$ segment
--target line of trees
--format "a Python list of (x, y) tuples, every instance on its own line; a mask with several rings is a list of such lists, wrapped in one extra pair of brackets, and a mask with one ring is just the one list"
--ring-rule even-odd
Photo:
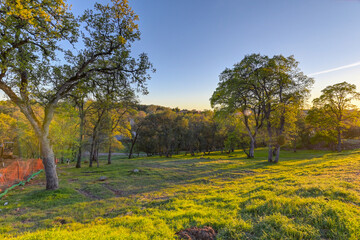
[(180, 150), (193, 155), (199, 153), (208, 154), (217, 149), (223, 149), (224, 137), (220, 130), (220, 123), (216, 120), (212, 111), (180, 111), (179, 109), (161, 108), (154, 106), (144, 108), (138, 116), (131, 124), (132, 133), (129, 139), (124, 138), (123, 142), (128, 145), (130, 150), (129, 155), (130, 159), (134, 151), (137, 152), (145, 152), (148, 156), (155, 155), (170, 157), (174, 154), (179, 154)]
[[(263, 147), (268, 146), (270, 140), (267, 127), (258, 128), (255, 138), (249, 135), (249, 127), (256, 127), (256, 116), (249, 112), (236, 112), (229, 114), (223, 111), (204, 111), (171, 109), (159, 106), (138, 105), (132, 101), (123, 101), (109, 105), (93, 100), (87, 100), (82, 109), (74, 107), (72, 98), (67, 101), (62, 101), (58, 106), (49, 129), (49, 138), (55, 155), (61, 163), (67, 159), (77, 162), (77, 167), (81, 167), (82, 161), (87, 160), (90, 167), (95, 163), (99, 165), (99, 153), (107, 153), (107, 163), (111, 164), (112, 151), (128, 153), (130, 158), (137, 153), (144, 153), (149, 156), (154, 155), (171, 157), (172, 155), (181, 153), (194, 155), (198, 154), (205, 155), (215, 151), (221, 151), (230, 153), (236, 149), (242, 149), (249, 158), (255, 157), (250, 153), (256, 147)], [(276, 139), (278, 145), (295, 151), (299, 148), (303, 149), (326, 148), (340, 151), (349, 144), (344, 144), (343, 137), (347, 142), (358, 141), (360, 135), (359, 112), (351, 104), (341, 112), (342, 122), (337, 122), (337, 116), (327, 109), (328, 105), (315, 105), (306, 111), (296, 105), (286, 109), (284, 128), (282, 135)], [(30, 158), (39, 157), (39, 142), (27, 119), (14, 104), (9, 101), (1, 101), (0, 106), (0, 120), (1, 138), (15, 142), (15, 154), (24, 158)], [(32, 105), (33, 109), (40, 118), (44, 115), (41, 106)], [(338, 126), (341, 126), (340, 143), (341, 149), (338, 148), (339, 144)], [(355, 95), (349, 95), (346, 100), (348, 103)], [(273, 132), (278, 127), (273, 120)], [(334, 86), (348, 85), (354, 87), (346, 82)], [(267, 126), (265, 119), (262, 126)]]
[[(117, 101), (115, 97), (105, 98), (81, 98), (82, 104), (73, 102), (80, 99), (73, 96), (59, 103), (54, 114), (54, 118), (49, 127), (49, 139), (54, 151), (55, 156), (61, 161), (68, 159), (77, 162), (77, 167), (81, 167), (81, 163), (84, 159), (84, 153), (90, 154), (86, 159), (91, 167), (95, 162), (99, 166), (99, 153), (107, 153), (108, 157), (107, 163), (111, 165), (111, 155), (113, 151), (128, 153), (130, 158), (136, 153), (144, 153), (149, 156), (156, 155), (170, 157), (174, 154), (184, 153), (194, 155), (199, 154), (204, 155), (209, 154), (213, 151), (221, 151), (230, 153), (236, 149), (241, 149), (247, 154), (248, 158), (253, 158), (255, 147), (271, 147), (271, 155), (277, 155), (276, 150), (281, 147), (294, 150), (301, 149), (327, 148), (340, 151), (350, 144), (344, 144), (343, 137), (347, 142), (355, 141), (355, 147), (360, 145), (360, 117), (358, 109), (350, 102), (359, 97), (355, 85), (342, 82), (325, 88), (319, 98), (314, 99), (312, 108), (304, 110), (304, 105), (294, 101), (282, 108), (273, 105), (270, 121), (261, 110), (261, 105), (247, 105), (243, 108), (230, 112), (228, 108), (217, 108), (213, 111), (204, 111), (172, 109), (164, 107), (151, 105), (137, 105), (133, 95), (129, 94), (127, 99), (123, 97)], [(17, 106), (10, 101), (1, 101), (0, 106), (0, 127), (1, 138), (15, 142), (15, 154), (25, 158), (39, 157), (40, 143), (29, 122)], [(39, 118), (44, 118), (44, 108), (34, 101), (32, 108)], [(271, 131), (276, 135), (269, 137), (269, 120)], [(281, 136), (279, 131), (282, 126)]]

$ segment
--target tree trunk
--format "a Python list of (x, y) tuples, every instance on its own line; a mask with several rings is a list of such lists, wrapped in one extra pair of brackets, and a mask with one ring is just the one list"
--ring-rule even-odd
[(92, 163), (94, 160), (95, 162), (97, 158), (98, 142), (98, 128), (102, 119), (103, 116), (106, 110), (105, 107), (98, 116), (98, 118), (93, 128), (92, 137), (92, 141), (90, 155), (90, 162), (89, 167), (92, 167)]
[(90, 167), (92, 167), (92, 165), (95, 161), (97, 164), (97, 166), (99, 166), (98, 163), (98, 147), (99, 147), (98, 145), (97, 138), (94, 138), (91, 146), (90, 159)]
[(133, 151), (133, 149), (137, 139), (137, 132), (134, 138), (131, 142), (131, 146), (129, 154), (128, 159), (131, 159)]
[(337, 144), (337, 151), (340, 152), (342, 151), (342, 147), (341, 134), (341, 130), (338, 130), (338, 134), (337, 139), (338, 143)]
[(134, 139), (131, 143), (131, 145), (128, 158), (129, 159), (133, 158), (132, 157), (133, 150), (135, 143)]
[(293, 148), (293, 152), (297, 152), (297, 136), (294, 137)]
[(93, 162), (96, 161), (96, 157), (97, 143), (97, 128), (96, 126), (93, 130), (91, 145), (90, 154), (89, 163), (89, 167), (92, 167)]
[(276, 145), (275, 150), (275, 158), (274, 163), (278, 163), (279, 159), (280, 151), (280, 146), (278, 145)]
[(54, 190), (59, 187), (58, 176), (57, 176), (55, 160), (54, 154), (48, 137), (50, 124), (53, 118), (55, 105), (50, 103), (45, 109), (44, 120), (41, 129), (37, 128), (38, 124), (32, 124), (35, 131), (36, 132), (40, 142), (40, 147), (46, 178), (46, 190)]
[(251, 139), (250, 144), (249, 154), (247, 154), (248, 156), (248, 158), (254, 158), (255, 140), (256, 142), (255, 138), (257, 134), (257, 127), (259, 126), (256, 126), (256, 128), (254, 132), (254, 135), (252, 132), (249, 125), (248, 118), (249, 117), (245, 116), (244, 122), (250, 138)]
[(272, 141), (272, 134), (271, 125), (269, 122), (267, 125), (268, 134), (269, 138), (268, 149), (268, 162), (273, 162), (273, 156)]
[(275, 148), (275, 159), (274, 163), (278, 163), (279, 159), (281, 144), (284, 144), (282, 143), (281, 143), (279, 138), (282, 136), (284, 130), (285, 122), (285, 109), (284, 109), (280, 118), (280, 127), (277, 132), (277, 142)]
[[(82, 151), (82, 147), (80, 146), (78, 150), (77, 159), (76, 168), (81, 168), (81, 161)], [(81, 142), (80, 143), (81, 145)]]
[(95, 145), (94, 139), (93, 138), (91, 145), (89, 160), (89, 167), (92, 167), (94, 157), (94, 153)]
[[(81, 168), (82, 149), (82, 144), (84, 132), (84, 127), (85, 123), (84, 122), (85, 118), (83, 113), (80, 113), (80, 125), (79, 142), (79, 146), (78, 150), (77, 159), (76, 168)], [(82, 111), (84, 110), (80, 110), (78, 111)]]
[(108, 159), (108, 164), (111, 164), (111, 160), (112, 150), (112, 143), (111, 139), (109, 144)]
[(45, 170), (46, 180), (46, 189), (49, 190), (54, 190), (58, 188), (59, 187), (58, 182), (58, 177), (57, 175), (55, 162), (53, 150), (52, 150), (49, 139), (47, 137), (43, 136), (40, 141), (42, 159)]
[(252, 136), (251, 138), (250, 145), (249, 154), (249, 158), (254, 158), (255, 143), (255, 140)]
[(99, 156), (98, 158), (99, 154), (100, 143), (98, 142), (96, 145), (95, 153), (94, 157), (95, 155), (95, 159), (97, 163), (97, 167), (99, 167)]

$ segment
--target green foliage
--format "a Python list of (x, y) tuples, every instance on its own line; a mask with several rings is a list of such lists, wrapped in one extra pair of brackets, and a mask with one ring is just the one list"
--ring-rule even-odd
[(230, 152), (234, 152), (235, 149), (241, 149), (246, 153), (248, 158), (251, 158), (247, 150), (249, 149), (250, 143), (250, 139), (247, 134), (242, 133), (239, 131), (232, 131), (234, 132), (229, 132), (226, 139), (225, 140), (224, 144), (225, 146), (225, 150), (227, 150), (230, 154)]
[(181, 151), (185, 151), (193, 155), (197, 152), (202, 152), (208, 154), (217, 149), (223, 149), (224, 137), (225, 133), (220, 130), (220, 124), (215, 117), (212, 111), (193, 112), (189, 111), (177, 111), (176, 109), (162, 108), (158, 110), (150, 106), (144, 110), (148, 112), (139, 111), (143, 116), (134, 117), (132, 128), (132, 135), (131, 139), (125, 139), (124, 142), (133, 143), (136, 139), (135, 151), (141, 151), (151, 155), (157, 154), (161, 155), (170, 156)]
[(278, 137), (277, 135), (276, 143), (277, 145), (282, 146), (286, 143), (285, 136), (283, 135), (279, 135)]
[(0, 139), (13, 139), (15, 134), (13, 133), (15, 132), (14, 130), (16, 126), (16, 119), (15, 119), (8, 115), (0, 112)]
[(54, 153), (57, 158), (62, 158), (73, 159), (77, 149), (78, 143), (78, 137), (77, 139), (78, 131), (78, 121), (77, 112), (74, 107), (65, 102), (58, 107), (57, 112), (50, 126), (50, 130), (51, 142), (53, 147)]
[(309, 122), (316, 133), (313, 139), (316, 142), (323, 142), (334, 145), (337, 141), (337, 150), (341, 152), (342, 137), (343, 131), (353, 125), (358, 120), (358, 114), (356, 106), (352, 104), (352, 101), (359, 98), (360, 94), (356, 91), (356, 87), (354, 84), (350, 84), (346, 82), (341, 82), (343, 83), (334, 84), (323, 89), (320, 97), (313, 100), (313, 108), (308, 112), (307, 121)]
[[(230, 114), (237, 113), (242, 118), (248, 134), (251, 140), (250, 157), (254, 157), (253, 152), (253, 148), (257, 134), (266, 123), (268, 134), (268, 144), (270, 150), (273, 144), (279, 150), (281, 145), (285, 144), (284, 132), (286, 123), (290, 121), (291, 112), (299, 108), (310, 92), (310, 88), (315, 81), (311, 78), (307, 77), (298, 67), (298, 63), (293, 56), (285, 57), (281, 55), (276, 55), (271, 58), (267, 56), (263, 56), (259, 54), (252, 54), (244, 57), (242, 61), (234, 65), (233, 69), (226, 69), (221, 73), (219, 83), (210, 100), (212, 106), (218, 111)], [(272, 163), (272, 155), (269, 150), (269, 156), (268, 160)], [(274, 162), (278, 162), (279, 154), (277, 150), (277, 154)], [(277, 139), (273, 139), (274, 132)], [(280, 143), (279, 139), (284, 139)]]
[[(54, 156), (51, 141), (59, 143), (69, 141), (57, 136), (49, 136), (49, 130), (58, 103), (71, 94), (85, 96), (97, 96), (101, 95), (108, 99), (118, 100), (128, 96), (135, 96), (135, 90), (147, 94), (146, 82), (150, 77), (147, 71), (153, 68), (145, 53), (140, 54), (138, 58), (134, 58), (131, 54), (131, 47), (133, 42), (140, 39), (140, 34), (137, 23), (138, 17), (131, 8), (126, 0), (112, 0), (110, 4), (104, 4), (96, 3), (93, 9), (85, 11), (79, 19), (74, 18), (68, 6), (61, 0), (41, 0), (37, 1), (23, 0), (16, 1), (0, 1), (0, 30), (2, 34), (0, 41), (0, 88), (20, 110), (29, 122), (37, 138), (47, 174), (47, 189), (58, 189), (58, 180), (54, 162)], [(36, 114), (36, 108), (40, 109), (41, 116)], [(79, 45), (72, 44), (79, 40), (83, 42)], [(66, 45), (61, 41), (66, 41), (71, 44)], [(59, 155), (68, 155), (63, 152)], [(56, 126), (52, 129), (56, 132)], [(97, 152), (92, 149), (91, 153)], [(57, 64), (62, 61), (62, 65)]]
[(231, 151), (233, 151), (239, 147), (241, 139), (240, 138), (235, 132), (230, 132), (232, 133), (229, 133), (224, 143), (225, 147), (226, 150), (230, 152)]

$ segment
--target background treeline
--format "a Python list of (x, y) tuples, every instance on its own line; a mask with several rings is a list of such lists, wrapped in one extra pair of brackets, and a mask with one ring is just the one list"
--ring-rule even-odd
[[(71, 101), (60, 103), (50, 127), (51, 141), (56, 158), (63, 162), (68, 161), (79, 161), (78, 167), (81, 167), (81, 159), (87, 161), (91, 165), (98, 162), (100, 153), (107, 155), (109, 165), (111, 161), (111, 153), (120, 152), (130, 157), (135, 154), (157, 155), (170, 157), (174, 154), (198, 154), (205, 155), (215, 151), (224, 151), (229, 153), (237, 149), (241, 149), (249, 155), (249, 151), (251, 140), (244, 122), (244, 113), (240, 111), (229, 115), (222, 112), (173, 109), (165, 107), (152, 105), (138, 105), (133, 102), (125, 102), (106, 104), (100, 101), (86, 100), (81, 109)], [(310, 109), (296, 108), (289, 110), (282, 137), (275, 140), (283, 147), (295, 151), (299, 149), (326, 149), (337, 150), (338, 144), (338, 138), (336, 125), (320, 106), (316, 105)], [(32, 158), (39, 157), (39, 143), (31, 127), (19, 110), (9, 101), (1, 101), (0, 106), (0, 129), (1, 139), (14, 142), (14, 154), (23, 158)], [(347, 110), (342, 114), (345, 120), (342, 124), (341, 141), (342, 149), (359, 148), (360, 138), (359, 112), (355, 110)], [(269, 145), (269, 139), (266, 128), (260, 128), (255, 138), (255, 147), (264, 147)], [(42, 108), (34, 106), (37, 115), (41, 118), (43, 115)], [(254, 124), (254, 115), (250, 114), (249, 119)]]

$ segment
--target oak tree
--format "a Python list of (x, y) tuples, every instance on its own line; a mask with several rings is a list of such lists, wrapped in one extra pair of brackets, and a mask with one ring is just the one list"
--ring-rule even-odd
[[(314, 123), (314, 124), (318, 123), (323, 126), (321, 127), (328, 126), (326, 130), (328, 131), (332, 129), (336, 136), (332, 136), (337, 139), (337, 151), (341, 152), (342, 148), (342, 135), (343, 131), (347, 128), (356, 115), (357, 114), (356, 107), (352, 102), (352, 101), (360, 98), (360, 94), (356, 90), (356, 85), (345, 82), (341, 82), (330, 86), (328, 86), (321, 91), (322, 93), (320, 97), (313, 100), (313, 107), (310, 112), (308, 119), (309, 121)], [(319, 113), (321, 114), (316, 114), (315, 112)]]
[[(49, 138), (49, 127), (54, 115), (57, 104), (72, 91), (87, 81), (92, 88), (98, 88), (97, 83), (91, 81), (100, 74), (111, 76), (114, 84), (125, 83), (129, 86), (133, 84), (140, 88), (145, 87), (145, 82), (149, 78), (147, 71), (151, 67), (146, 54), (141, 54), (137, 60), (131, 56), (131, 43), (139, 39), (140, 35), (136, 22), (139, 18), (130, 7), (126, 0), (112, 0), (110, 4), (95, 4), (93, 10), (88, 10), (78, 19), (74, 18), (68, 5), (62, 0), (20, 0), (16, 1), (4, 0), (0, 4), (0, 88), (20, 109), (30, 123), (41, 145), (41, 155), (44, 164), (46, 177), (46, 189), (58, 189), (58, 180), (52, 147)], [(33, 103), (39, 103), (43, 110), (43, 115), (40, 117), (35, 114), (33, 108)], [(74, 44), (77, 40), (81, 40), (80, 44)], [(71, 44), (63, 44), (66, 40)]]

